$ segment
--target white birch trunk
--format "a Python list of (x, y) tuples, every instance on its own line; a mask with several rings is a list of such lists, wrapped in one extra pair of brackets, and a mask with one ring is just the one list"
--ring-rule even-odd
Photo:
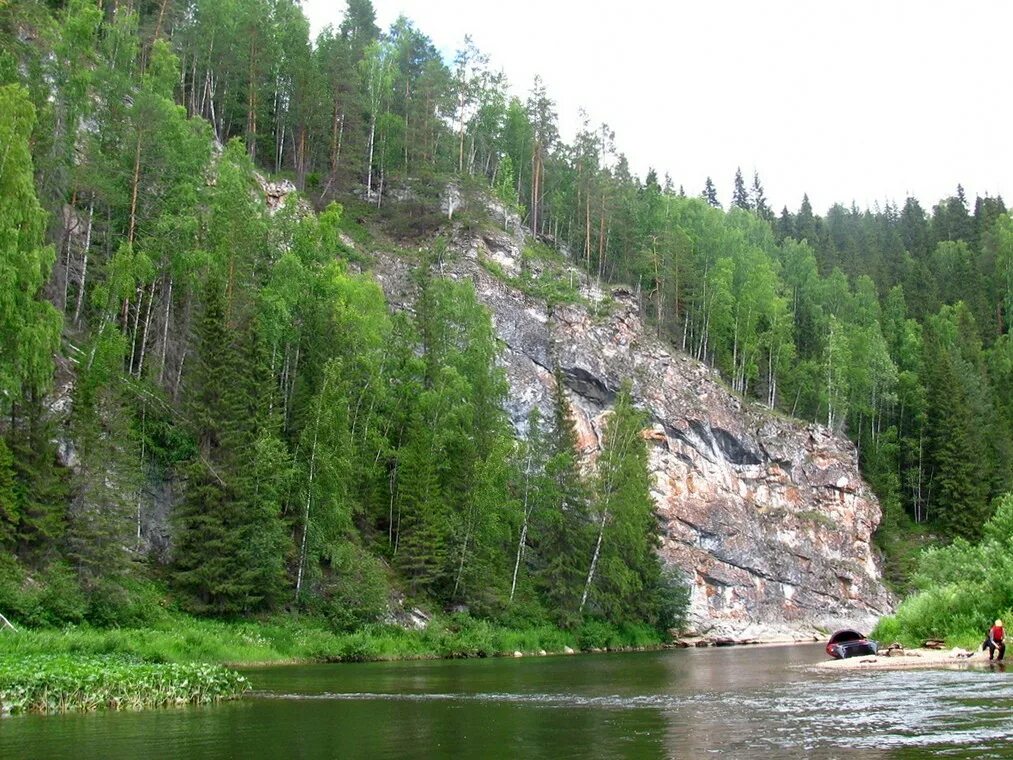
[(74, 325), (78, 324), (84, 298), (88, 259), (92, 229), (94, 206), (94, 199), (89, 204), (89, 215), (84, 247), (81, 274), (79, 280), (79, 291), (77, 295), (77, 299), (74, 316)]
[(610, 513), (606, 510), (603, 511), (599, 526), (599, 530), (595, 548), (583, 591), (580, 604), (579, 611), (582, 615), (587, 600), (596, 569), (603, 540), (604, 529)]
[(167, 341), (170, 318), (170, 312), (172, 300), (173, 278), (170, 276), (167, 289), (166, 304), (163, 327), (159, 374), (158, 383), (161, 386), (163, 382), (167, 351)]
[(367, 194), (367, 200), (371, 196), (372, 190), (373, 160), (374, 150), (375, 132), (376, 120), (374, 115), (371, 120), (369, 143), (368, 158)]
[(311, 509), (313, 484), (315, 473), (315, 459), (323, 401), (325, 397), (329, 378), (325, 376), (318, 403), (311, 454), (304, 513), (304, 523), (300, 546), (299, 562), (297, 571), (296, 598), (300, 595), (306, 559), (306, 551)]
[(529, 487), (531, 460), (531, 453), (529, 453), (525, 471), (525, 483), (523, 507), (523, 516), (522, 527), (519, 539), (509, 598), (509, 602), (512, 603), (515, 593), (520, 565), (523, 557), (528, 527), (529, 517), (530, 491)]

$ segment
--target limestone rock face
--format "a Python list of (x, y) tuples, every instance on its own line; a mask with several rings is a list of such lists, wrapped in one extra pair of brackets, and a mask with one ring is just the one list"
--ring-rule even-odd
[[(859, 474), (856, 451), (849, 441), (820, 426), (788, 419), (730, 393), (713, 370), (656, 340), (643, 326), (634, 294), (620, 288), (604, 293), (593, 287), (583, 287), (584, 304), (548, 307), (492, 275), (487, 268), (511, 274), (520, 267), (519, 234), (463, 234), (451, 245), (456, 255), (443, 265), (446, 277), (472, 280), (479, 298), (492, 313), (510, 386), (508, 409), (516, 429), (523, 435), (529, 410), (537, 405), (548, 415), (555, 361), (563, 370), (584, 455), (594, 458), (604, 418), (623, 379), (631, 380), (635, 401), (649, 412), (652, 426), (644, 433), (649, 445), (663, 561), (682, 570), (691, 587), (691, 626), (702, 635), (769, 641), (811, 638), (843, 624), (867, 630), (878, 616), (891, 610), (893, 599), (883, 586), (871, 538), (881, 518), (880, 505)], [(401, 258), (380, 256), (376, 272), (394, 308), (409, 308), (413, 297), (407, 265)]]

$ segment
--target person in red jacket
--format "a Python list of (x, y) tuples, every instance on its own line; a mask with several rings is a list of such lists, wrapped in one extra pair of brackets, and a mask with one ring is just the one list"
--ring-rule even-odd
[(992, 660), (997, 651), (998, 653), (998, 661), (1002, 661), (1005, 653), (1004, 632), (1003, 623), (1001, 619), (997, 619), (994, 625), (989, 631), (987, 638), (983, 643), (982, 649), (989, 649), (989, 659)]

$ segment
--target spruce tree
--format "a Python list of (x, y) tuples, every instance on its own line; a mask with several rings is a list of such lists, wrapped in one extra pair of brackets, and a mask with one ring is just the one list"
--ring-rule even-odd
[(750, 193), (750, 201), (751, 207), (759, 217), (773, 224), (775, 220), (774, 213), (768, 203), (758, 172), (754, 171), (752, 187)]
[(13, 455), (4, 439), (0, 436), (0, 547), (12, 548), (16, 534), (19, 516), (17, 498)]
[(749, 195), (746, 189), (743, 176), (740, 168), (736, 168), (732, 200), (732, 207), (744, 210), (751, 210), (751, 205)]
[(989, 476), (985, 470), (988, 458), (982, 438), (986, 421), (975, 413), (971, 387), (970, 368), (961, 358), (952, 341), (955, 334), (945, 313), (928, 321), (925, 340), (928, 458), (931, 463), (929, 517), (946, 530), (949, 535), (976, 539), (987, 516)]
[(67, 555), (76, 569), (79, 580), (85, 588), (92, 589), (103, 579), (120, 580), (128, 574), (140, 533), (140, 510), (143, 473), (138, 437), (133, 425), (131, 400), (126, 393), (127, 385), (122, 370), (125, 357), (126, 340), (120, 333), (111, 331), (96, 338), (93, 362), (80, 369), (74, 399), (71, 429), (79, 461), (75, 475), (76, 492), (70, 506), (67, 537)]
[(550, 613), (561, 626), (575, 625), (580, 620), (580, 601), (590, 549), (587, 490), (581, 474), (576, 427), (567, 395), (562, 370), (557, 364), (554, 371), (551, 423), (547, 432), (548, 459), (545, 466), (545, 485), (535, 538), (538, 557), (537, 583)]
[(57, 436), (55, 424), (43, 408), (41, 396), (33, 392), (10, 414), (7, 443), (13, 457), (15, 510), (17, 516), (16, 553), (20, 559), (37, 566), (43, 566), (56, 557), (66, 530), (67, 508), (71, 492), (71, 472), (58, 464), (56, 447), (53, 442)]
[(394, 563), (403, 574), (412, 593), (438, 594), (443, 591), (448, 580), (448, 541), (450, 534), (449, 518), (444, 495), (440, 486), (439, 469), (442, 456), (436, 436), (437, 432), (425, 423), (421, 413), (416, 413), (406, 433), (407, 441), (399, 452), (396, 528), (398, 538), (394, 548)]
[(597, 536), (589, 564), (581, 601), (581, 610), (590, 601), (594, 608), (613, 620), (634, 619), (659, 582), (660, 568), (654, 551), (657, 540), (656, 523), (653, 516), (654, 503), (651, 497), (646, 444), (641, 434), (646, 422), (645, 415), (633, 407), (629, 381), (622, 386), (604, 429), (602, 447), (596, 463), (593, 508)]
[(211, 279), (205, 289), (203, 309), (197, 332), (197, 355), (191, 377), (190, 418), (199, 453), (187, 467), (187, 485), (184, 501), (177, 512), (173, 581), (190, 610), (215, 614), (232, 614), (267, 607), (281, 597), (283, 547), (278, 503), (259, 499), (265, 466), (278, 467), (277, 457), (250, 461), (264, 432), (261, 422), (267, 394), (262, 393), (262, 363), (255, 336), (243, 331), (251, 328), (247, 325), (231, 331), (226, 323), (224, 290), (216, 277)]
[(716, 189), (710, 177), (708, 176), (705, 182), (705, 186), (701, 196), (710, 206), (717, 208), (721, 208), (721, 205), (717, 197)]
[(815, 248), (818, 244), (817, 221), (813, 211), (807, 194), (804, 194), (798, 213), (795, 217), (794, 222), (793, 236), (798, 240), (802, 241), (806, 241)]

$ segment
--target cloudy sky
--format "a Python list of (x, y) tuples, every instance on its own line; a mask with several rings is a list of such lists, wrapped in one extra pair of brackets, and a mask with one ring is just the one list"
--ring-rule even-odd
[[(836, 201), (866, 206), (915, 195), (928, 207), (962, 183), (969, 195), (1001, 194), (1013, 202), (1013, 114), (1011, 45), (1013, 4), (1004, 0), (695, 0), (612, 0), (373, 0), (382, 29), (403, 12), (450, 58), (467, 33), (507, 75), (516, 94), (526, 95), (535, 74), (540, 74), (556, 103), (563, 135), (571, 138), (582, 107), (596, 124), (606, 120), (616, 132), (617, 143), (641, 177), (651, 165), (695, 194), (712, 175), (723, 203), (728, 202), (737, 165), (749, 179), (757, 169), (773, 206), (796, 208), (805, 191), (820, 212)], [(315, 32), (343, 16), (343, 0), (302, 0)]]

